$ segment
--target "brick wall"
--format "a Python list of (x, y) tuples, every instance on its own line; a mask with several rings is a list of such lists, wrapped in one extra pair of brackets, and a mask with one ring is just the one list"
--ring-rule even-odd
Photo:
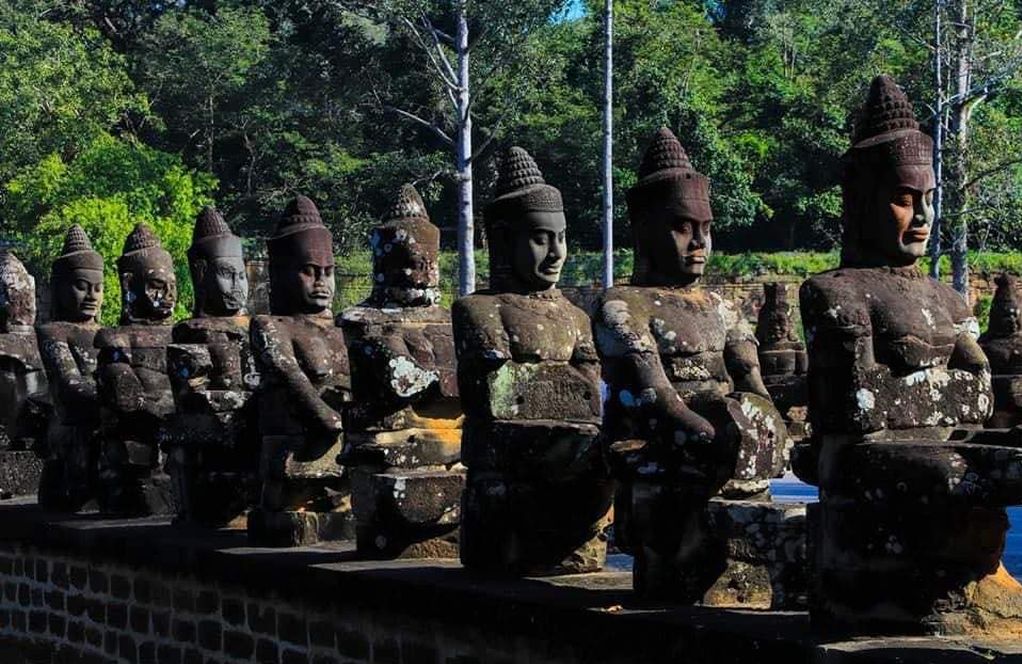
[(545, 643), (511, 635), (484, 634), (465, 625), (454, 631), (444, 624), (402, 617), (399, 611), (383, 613), (325, 604), (273, 594), (260, 594), (214, 581), (45, 552), (27, 545), (8, 543), (0, 545), (0, 637), (24, 642), (35, 650), (52, 656), (51, 662), (99, 662), (197, 664), (248, 662), (280, 664), (317, 663), (470, 664), (480, 662), (518, 661), (520, 656), (533, 663), (574, 661), (544, 654), (552, 648)]

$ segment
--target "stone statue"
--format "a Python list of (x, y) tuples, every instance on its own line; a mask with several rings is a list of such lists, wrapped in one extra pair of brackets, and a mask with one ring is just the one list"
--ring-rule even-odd
[(171, 340), (171, 317), (177, 298), (177, 285), (172, 258), (149, 226), (139, 222), (128, 236), (117, 263), (121, 292), (121, 313), (119, 326), (100, 329), (93, 343), (98, 350), (97, 386), (100, 400), (101, 438), (99, 461), (99, 503), (102, 512), (120, 516), (131, 516), (173, 513), (169, 479), (163, 471), (163, 457), (158, 444), (158, 433), (165, 420), (175, 409), (166, 363), (167, 347)]
[[(769, 479), (783, 472), (789, 447), (784, 426), (762, 381), (753, 331), (730, 303), (697, 285), (711, 252), (709, 178), (695, 171), (684, 149), (669, 129), (658, 131), (639, 168), (639, 179), (627, 197), (634, 236), (635, 266), (631, 285), (607, 289), (593, 321), (607, 391), (603, 424), (608, 458), (618, 482), (615, 504), (615, 544), (634, 555), (634, 587), (641, 595), (718, 604), (782, 606), (786, 603), (775, 566), (786, 562), (783, 543), (787, 526), (787, 511), (775, 519), (784, 526), (763, 543), (742, 534), (743, 518), (727, 518), (727, 503), (707, 507), (712, 497), (755, 500), (769, 508)], [(728, 556), (728, 548), (749, 554)], [(719, 520), (735, 526), (710, 527)]]
[(998, 444), (1018, 445), (1017, 437), (1000, 432), (976, 432), (992, 411), (989, 363), (977, 342), (978, 327), (964, 299), (951, 288), (925, 276), (915, 264), (925, 253), (933, 216), (932, 140), (919, 130), (908, 98), (888, 76), (875, 78), (855, 126), (853, 144), (843, 157), (844, 228), (841, 267), (809, 278), (802, 286), (800, 297), (809, 355), (809, 402), (812, 438), (798, 448), (791, 464), (801, 479), (820, 487), (821, 500), (811, 516), (814, 558), (813, 621), (817, 626), (856, 633), (999, 633), (1017, 635), (1022, 627), (1022, 588), (999, 564), (1007, 522), (1004, 505), (1022, 503), (1022, 449)]
[(463, 419), (458, 394), (450, 313), (439, 306), (439, 229), (431, 223), (422, 200), (413, 185), (404, 185), (382, 223), (372, 231), (370, 242), (373, 252), (373, 292), (366, 301), (343, 312), (336, 321), (343, 329), (351, 365), (353, 404), (349, 411), (343, 462), (350, 470), (359, 554), (370, 557), (458, 557), (457, 536), (464, 471), (460, 464), (461, 424)]
[(756, 337), (759, 343), (758, 354), (763, 381), (775, 405), (784, 418), (790, 436), (798, 441), (804, 438), (807, 408), (806, 375), (808, 361), (805, 346), (798, 334), (793, 321), (794, 307), (789, 298), (789, 290), (786, 283), (769, 283), (764, 285), (764, 303), (760, 310), (756, 330)]
[(485, 210), (490, 249), (490, 289), (457, 299), (452, 310), (460, 392), (466, 417), (462, 448), (468, 475), (462, 518), (461, 560), (465, 566), (490, 572), (526, 575), (591, 572), (601, 569), (606, 555), (605, 529), (609, 525), (612, 489), (602, 462), (598, 439), (600, 415), (599, 364), (587, 315), (570, 303), (556, 287), (566, 257), (565, 218), (559, 190), (547, 184), (528, 152), (512, 146), (502, 160), (495, 198)]
[(987, 332), (978, 340), (991, 365), (994, 406), (993, 415), (987, 423), (988, 428), (1009, 428), (1022, 424), (1022, 287), (1017, 276), (1002, 274), (996, 278), (997, 288), (993, 299)]
[(168, 471), (173, 479), (178, 516), (182, 520), (217, 526), (225, 525), (240, 517), (255, 500), (259, 451), (254, 399), (250, 399), (260, 380), (249, 344), (249, 317), (245, 308), (248, 292), (248, 281), (240, 238), (232, 234), (223, 217), (214, 208), (206, 208), (198, 215), (188, 256), (195, 297), (193, 318), (178, 323), (172, 330), (173, 344), (168, 347), (168, 366), (177, 409), (164, 430), (163, 444), (168, 453)]
[(34, 328), (36, 314), (35, 281), (14, 253), (0, 248), (0, 497), (35, 493), (43, 466), (32, 450), (45, 435), (45, 414), (37, 397), (46, 393), (47, 386)]
[(52, 265), (50, 282), (52, 301), (52, 320), (38, 328), (40, 352), (47, 373), (54, 415), (49, 425), (47, 463), (39, 490), (39, 503), (47, 508), (74, 512), (82, 509), (97, 497), (97, 480), (96, 473), (99, 450), (100, 407), (95, 377), (98, 351), (93, 345), (100, 328), (98, 320), (103, 300), (103, 257), (94, 250), (84, 230), (77, 224), (68, 229), (61, 254)]
[(252, 350), (262, 379), (258, 405), (261, 442), (260, 472), (261, 488), (260, 506), (249, 513), (248, 530), (253, 542), (277, 546), (301, 545), (350, 536), (352, 528), (349, 484), (336, 460), (343, 443), (342, 411), (350, 397), (350, 374), (342, 329), (335, 327), (331, 308), (335, 289), (332, 238), (312, 200), (300, 195), (287, 205), (272, 237), (268, 239), (271, 315), (254, 317), (250, 329)]

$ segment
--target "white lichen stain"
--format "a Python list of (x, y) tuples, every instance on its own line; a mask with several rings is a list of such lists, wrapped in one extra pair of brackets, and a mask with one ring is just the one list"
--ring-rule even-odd
[(414, 395), (424, 390), (430, 385), (438, 381), (439, 377), (436, 371), (421, 369), (405, 356), (398, 356), (387, 362), (391, 370), (391, 386), (397, 395), (406, 398)]
[(875, 395), (869, 390), (865, 388), (860, 388), (856, 393), (856, 401), (860, 410), (864, 411), (873, 409), (875, 406)]

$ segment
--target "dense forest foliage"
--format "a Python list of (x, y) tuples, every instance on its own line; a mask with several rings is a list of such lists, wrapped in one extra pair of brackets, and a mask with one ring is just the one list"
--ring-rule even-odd
[[(283, 201), (299, 191), (316, 199), (342, 248), (360, 248), (385, 199), (405, 180), (417, 183), (451, 247), (456, 219), (452, 152), (443, 139), (453, 131), (448, 91), (429, 64), (445, 43), (425, 44), (415, 27), (426, 17), (440, 34), (452, 33), (452, 0), (5, 0), (0, 6), (0, 234), (20, 244), (33, 262), (51, 255), (70, 221), (81, 222), (111, 257), (134, 220), (150, 221), (179, 257), (188, 241), (191, 221), (199, 207), (214, 200), (237, 230), (251, 239), (266, 236)], [(831, 249), (838, 236), (837, 158), (847, 146), (852, 115), (874, 74), (889, 72), (908, 90), (924, 123), (933, 118), (935, 57), (960, 65), (932, 41), (934, 0), (615, 0), (615, 169), (618, 246), (629, 245), (623, 192), (632, 182), (645, 143), (659, 125), (671, 126), (687, 146), (695, 166), (712, 177), (719, 246), (729, 249)], [(504, 146), (517, 143), (532, 151), (551, 183), (564, 191), (573, 246), (597, 248), (600, 234), (602, 51), (601, 2), (572, 0), (469, 0), (476, 215), (495, 181), (495, 158)], [(966, 8), (970, 33), (948, 47), (969, 49), (971, 96), (961, 98), (970, 137), (958, 145), (966, 170), (956, 175), (969, 198), (954, 209), (954, 223), (968, 223), (974, 249), (1016, 248), (1022, 220), (1022, 0), (971, 0)], [(942, 0), (948, 7), (967, 0)]]

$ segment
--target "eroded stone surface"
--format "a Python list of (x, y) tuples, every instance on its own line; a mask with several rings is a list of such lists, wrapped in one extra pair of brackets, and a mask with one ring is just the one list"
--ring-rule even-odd
[(459, 462), (462, 417), (458, 394), (450, 313), (439, 306), (439, 230), (430, 222), (421, 198), (411, 185), (405, 185), (370, 237), (374, 255), (374, 291), (367, 301), (340, 314), (336, 323), (343, 329), (351, 364), (353, 403), (348, 412), (346, 446), (340, 461), (350, 468), (359, 553), (369, 557), (455, 557), (464, 471)]
[(788, 285), (783, 283), (764, 284), (764, 303), (760, 310), (756, 330), (758, 353), (763, 381), (774, 403), (784, 418), (789, 434), (793, 439), (800, 440), (805, 437), (807, 410), (806, 374), (808, 363), (805, 347), (797, 332), (793, 318), (795, 308), (790, 299)]
[(94, 338), (94, 347), (98, 349), (97, 388), (100, 403), (101, 439), (98, 463), (100, 511), (117, 516), (131, 516), (172, 513), (173, 509), (170, 481), (163, 469), (164, 456), (158, 445), (158, 433), (166, 418), (175, 411), (172, 389), (167, 372), (167, 347), (171, 341), (171, 316), (176, 300), (176, 280), (172, 258), (149, 227), (139, 223), (125, 241), (124, 250), (117, 264), (120, 279), (122, 312), (119, 326), (101, 329)]
[(98, 319), (103, 299), (103, 258), (92, 246), (82, 227), (75, 225), (68, 230), (61, 255), (54, 261), (51, 274), (54, 308), (51, 322), (40, 326), (38, 333), (41, 356), (47, 374), (54, 413), (49, 424), (46, 448), (40, 450), (46, 461), (46, 469), (39, 490), (39, 502), (48, 509), (76, 511), (94, 503), (98, 489), (97, 465), (99, 452), (100, 407), (95, 377), (98, 353), (93, 343), (99, 328)]
[(605, 530), (610, 520), (611, 484), (600, 459), (599, 438), (600, 403), (599, 364), (587, 315), (569, 302), (555, 286), (566, 255), (563, 210), (559, 191), (545, 183), (532, 158), (522, 148), (511, 148), (502, 161), (496, 199), (487, 207), (486, 217), (491, 244), (492, 289), (456, 300), (452, 313), (458, 361), (458, 380), (466, 415), (462, 457), (468, 470), (462, 527), (461, 560), (466, 566), (488, 572), (532, 575), (596, 571), (602, 567), (606, 552)]
[(336, 461), (343, 443), (343, 410), (350, 399), (351, 381), (343, 331), (335, 326), (330, 308), (334, 292), (332, 238), (312, 201), (301, 195), (288, 204), (273, 236), (268, 241), (271, 278), (271, 316), (254, 316), (250, 329), (251, 346), (262, 381), (258, 397), (258, 423), (261, 442), (259, 469), (261, 492), (259, 507), (249, 513), (249, 534), (255, 543), (277, 546), (290, 546), (351, 535), (351, 500), (348, 479)]
[(607, 289), (593, 321), (607, 389), (603, 418), (608, 458), (619, 486), (615, 500), (615, 543), (635, 556), (635, 589), (642, 594), (689, 602), (759, 603), (744, 595), (710, 591), (733, 562), (723, 541), (713, 532), (706, 506), (711, 497), (769, 499), (769, 480), (784, 471), (789, 446), (786, 428), (762, 381), (754, 332), (725, 300), (697, 286), (711, 246), (708, 180), (694, 170), (678, 140), (667, 128), (660, 130), (643, 159), (639, 182), (629, 193), (629, 207), (635, 234), (636, 266), (631, 285)]
[(994, 411), (986, 426), (996, 428), (1008, 428), (1022, 424), (1022, 285), (1017, 277), (1003, 273), (996, 278), (997, 287), (992, 303), (988, 330), (980, 337), (979, 342), (991, 364)]
[(249, 317), (244, 307), (248, 297), (247, 278), (240, 239), (232, 233), (219, 212), (207, 207), (197, 220), (189, 253), (190, 270), (196, 289), (194, 317), (176, 324), (172, 332), (173, 342), (168, 348), (168, 366), (177, 410), (164, 427), (161, 438), (168, 455), (168, 471), (173, 479), (179, 519), (218, 526), (225, 525), (238, 518), (257, 500), (258, 438), (254, 392), (259, 386), (259, 376), (249, 342)]
[(812, 438), (800, 447), (791, 465), (803, 479), (820, 486), (821, 503), (810, 513), (814, 572), (812, 619), (817, 626), (854, 633), (900, 633), (983, 634), (1017, 637), (1022, 631), (1022, 587), (999, 566), (1007, 521), (1003, 506), (1022, 502), (1017, 431), (977, 431), (993, 410), (989, 363), (976, 340), (978, 329), (964, 300), (948, 286), (926, 278), (914, 264), (924, 253), (933, 215), (927, 196), (935, 185), (931, 165), (932, 141), (918, 130), (909, 101), (889, 77), (875, 79), (857, 127), (855, 143), (844, 157), (845, 238), (841, 268), (809, 278), (801, 289), (801, 307), (810, 359), (808, 376)]

